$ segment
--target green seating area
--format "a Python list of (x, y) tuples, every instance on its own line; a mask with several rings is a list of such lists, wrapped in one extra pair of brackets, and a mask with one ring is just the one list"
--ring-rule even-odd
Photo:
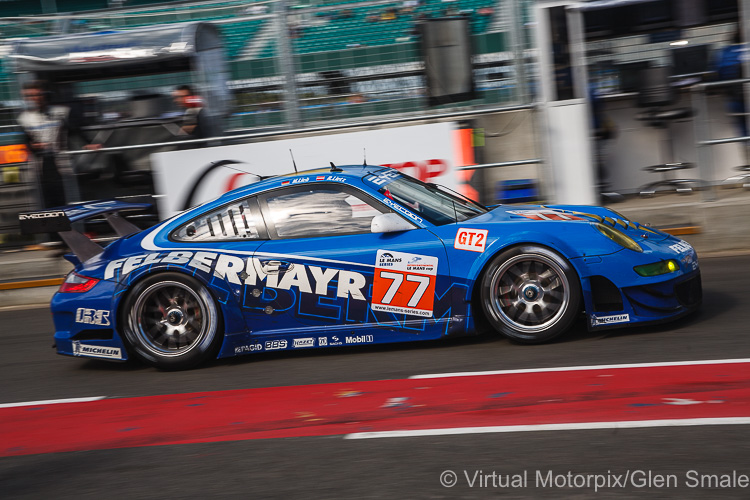
[(241, 53), (246, 44), (255, 36), (267, 20), (262, 18), (261, 20), (254, 20), (242, 21), (231, 23), (227, 23), (217, 24), (223, 36), (225, 46), (228, 60), (235, 60)]
[[(481, 34), (487, 31), (494, 16), (491, 12), (498, 0), (421, 0), (418, 5), (405, 10), (403, 1), (373, 4), (371, 0), (344, 0), (325, 2), (307, 6), (303, 0), (291, 10), (312, 16), (313, 22), (304, 22), (292, 28), (293, 48), (299, 55), (358, 47), (387, 45), (414, 40), (416, 22), (423, 18), (451, 15), (466, 15), (470, 17), (472, 34)], [(122, 15), (102, 15), (81, 16), (70, 21), (70, 32), (84, 32), (111, 29), (128, 29), (151, 25), (203, 20), (224, 22), (218, 23), (225, 38), (228, 59), (232, 60), (240, 56), (243, 49), (260, 30), (265, 20), (226, 22), (231, 19), (245, 16), (254, 2), (230, 0), (224, 2), (187, 4), (183, 3), (146, 0), (127, 0), (126, 7), (144, 6), (144, 10), (122, 11)], [(40, 19), (0, 23), (0, 38), (13, 38), (54, 34), (55, 25), (52, 21)], [(98, 8), (99, 4), (106, 4), (108, 0), (57, 0), (58, 11), (76, 12)], [(4, 10), (13, 5), (16, 13), (41, 14), (36, 1), (10, 0), (2, 3)], [(271, 38), (255, 57), (260, 58), (273, 57), (276, 51), (275, 39)], [(479, 14), (480, 9), (490, 9), (489, 13)], [(148, 8), (149, 4), (161, 4)]]
[[(343, 9), (335, 11), (329, 10), (319, 11), (315, 17), (325, 20), (322, 25), (303, 26), (298, 30), (299, 37), (293, 40), (295, 51), (301, 54), (333, 50), (338, 50), (356, 46), (372, 46), (399, 43), (413, 39), (415, 26), (421, 17), (437, 17), (447, 15), (469, 15), (471, 34), (485, 33), (494, 15), (481, 15), (477, 12), (483, 8), (494, 8), (495, 0), (456, 0), (449, 2), (438, 0), (425, 0), (410, 12), (402, 12), (402, 2), (397, 2), (356, 7), (358, 1), (329, 3), (325, 5), (340, 5)], [(269, 44), (258, 57), (267, 57), (272, 55), (275, 49), (273, 44)]]

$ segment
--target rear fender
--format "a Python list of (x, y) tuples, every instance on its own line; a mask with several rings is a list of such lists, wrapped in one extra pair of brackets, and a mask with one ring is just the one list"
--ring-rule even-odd
[(225, 335), (247, 332), (246, 323), (241, 311), (241, 305), (237, 296), (233, 293), (225, 280), (193, 268), (173, 264), (167, 265), (155, 265), (151, 267), (138, 269), (128, 274), (116, 287), (115, 296), (116, 301), (113, 308), (118, 318), (123, 317), (121, 307), (124, 299), (136, 283), (149, 276), (167, 272), (176, 272), (191, 276), (196, 279), (208, 289), (220, 309), (224, 325)]

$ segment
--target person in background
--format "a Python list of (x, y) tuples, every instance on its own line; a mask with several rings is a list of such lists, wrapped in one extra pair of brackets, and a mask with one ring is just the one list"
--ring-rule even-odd
[[(45, 82), (34, 81), (23, 84), (22, 93), (25, 109), (18, 116), (17, 121), (24, 133), (27, 147), (32, 155), (32, 168), (39, 186), (41, 208), (59, 207), (76, 200), (66, 199), (78, 196), (71, 191), (76, 187), (70, 160), (64, 153), (68, 148), (69, 135), (79, 135), (87, 142), (80, 129), (70, 119), (70, 109), (65, 106), (51, 105), (48, 101), (48, 93)], [(84, 149), (100, 149), (100, 144), (87, 144)], [(63, 187), (68, 185), (68, 194)]]
[(187, 85), (181, 85), (174, 90), (173, 95), (174, 100), (177, 105), (185, 110), (182, 123), (181, 130), (186, 139), (196, 139), (206, 137), (206, 132), (203, 115), (203, 106), (202, 99), (196, 95), (191, 86)]

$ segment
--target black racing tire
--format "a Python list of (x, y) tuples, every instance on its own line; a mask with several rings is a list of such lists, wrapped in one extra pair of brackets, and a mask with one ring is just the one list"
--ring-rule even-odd
[(123, 335), (130, 352), (146, 364), (165, 370), (180, 370), (192, 368), (217, 354), (223, 338), (223, 328), (220, 311), (214, 299), (206, 287), (194, 278), (180, 273), (160, 273), (148, 277), (136, 283), (124, 300), (120, 315)]
[(496, 331), (519, 343), (536, 344), (548, 341), (566, 332), (580, 312), (581, 288), (579, 277), (568, 261), (557, 253), (547, 248), (534, 245), (523, 245), (508, 249), (495, 256), (487, 267), (481, 279), (480, 301), (487, 320)]

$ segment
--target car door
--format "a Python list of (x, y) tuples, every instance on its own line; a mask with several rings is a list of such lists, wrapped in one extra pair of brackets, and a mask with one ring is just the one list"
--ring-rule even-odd
[(340, 183), (312, 183), (278, 189), (259, 196), (259, 203), (270, 238), (259, 247), (255, 255), (256, 285), (245, 293), (244, 309), (250, 330), (262, 321), (272, 325), (267, 331), (256, 331), (258, 335), (289, 334), (296, 335), (295, 346), (329, 345), (382, 342), (440, 337), (449, 325), (452, 298), (445, 293), (450, 286), (450, 273), (445, 249), (441, 240), (427, 229), (407, 221), (411, 230), (373, 234), (371, 227), (373, 217), (393, 211), (359, 189)]
[(204, 273), (209, 285), (219, 301), (225, 304), (229, 301), (242, 303), (243, 281), (248, 263), (252, 264), (252, 256), (268, 235), (254, 195), (229, 202), (192, 218), (171, 232), (170, 239), (175, 248), (185, 248), (183, 254), (189, 257), (189, 268)]

